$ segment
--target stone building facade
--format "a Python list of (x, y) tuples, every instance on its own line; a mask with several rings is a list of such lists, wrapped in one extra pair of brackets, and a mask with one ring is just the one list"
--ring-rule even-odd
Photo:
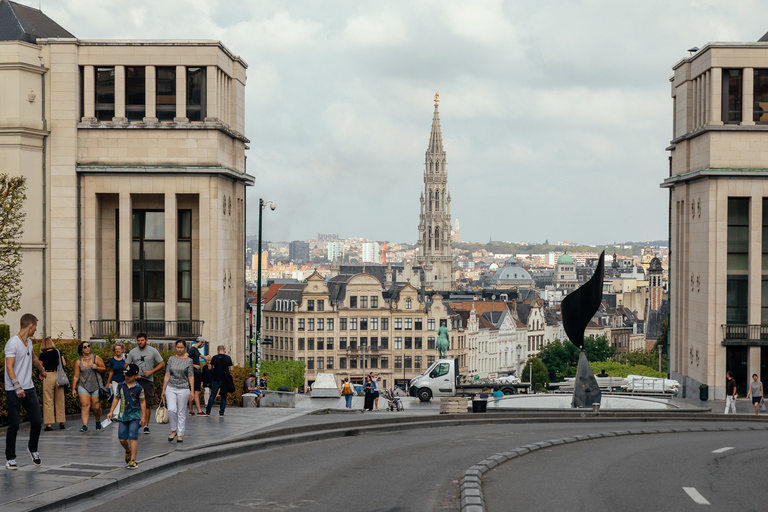
[(237, 361), (243, 358), (245, 187), (254, 183), (245, 170), (245, 97), (246, 63), (217, 41), (113, 40), (80, 40), (62, 29), (40, 11), (2, 0), (0, 17), (17, 17), (19, 33), (0, 43), (0, 162), (2, 172), (27, 177), (26, 223), (22, 242), (24, 272), (22, 310), (3, 319), (14, 326), (23, 312), (32, 312), (41, 319), (38, 332), (55, 335), (74, 332), (84, 338), (100, 338), (113, 334), (128, 339), (145, 330), (151, 339), (204, 337), (227, 346)]
[(671, 256), (669, 264), (670, 310), (670, 371), (672, 378), (679, 380), (688, 396), (697, 394), (700, 384), (709, 385), (711, 397), (723, 400), (727, 371), (734, 371), (740, 394), (744, 397), (750, 374), (757, 373), (763, 381), (768, 377), (768, 242), (764, 235), (768, 230), (768, 106), (768, 39), (765, 35), (758, 43), (710, 43), (674, 65), (671, 81), (673, 104), (673, 138), (670, 145), (670, 175), (661, 185), (670, 192)]

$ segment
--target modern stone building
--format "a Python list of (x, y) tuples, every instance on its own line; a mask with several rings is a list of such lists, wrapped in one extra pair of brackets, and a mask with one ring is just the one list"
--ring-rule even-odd
[(670, 191), (671, 253), (670, 262), (670, 368), (672, 378), (680, 380), (688, 396), (698, 393), (699, 384), (709, 385), (711, 397), (724, 399), (725, 372), (734, 371), (740, 394), (744, 397), (749, 376), (755, 373), (765, 382), (768, 374), (768, 238), (768, 120), (768, 36), (753, 43), (711, 43), (675, 64), (671, 84), (673, 103), (673, 137), (670, 147), (670, 175), (661, 185)]
[(38, 332), (70, 337), (73, 329), (82, 338), (101, 338), (112, 333), (128, 339), (145, 330), (152, 339), (204, 337), (215, 344), (224, 343), (237, 360), (242, 360), (244, 344), (244, 245), (245, 187), (254, 183), (245, 170), (244, 102), (247, 65), (218, 41), (114, 40), (79, 40), (39, 11), (7, 0), (0, 0), (0, 149), (0, 172), (27, 177), (26, 223), (23, 238), (23, 295), (21, 311), (2, 319), (15, 326), (21, 313), (32, 312), (41, 319)]
[(422, 267), (424, 274), (424, 286), (430, 290), (445, 291), (452, 290), (455, 286), (453, 267), (450, 205), (451, 199), (447, 183), (446, 154), (443, 146), (438, 107), (438, 97), (436, 93), (430, 139), (425, 158), (424, 187), (420, 200), (420, 206), (418, 264)]

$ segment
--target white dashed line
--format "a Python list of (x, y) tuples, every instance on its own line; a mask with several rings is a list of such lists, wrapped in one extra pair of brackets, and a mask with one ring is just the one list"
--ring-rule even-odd
[(733, 449), (736, 447), (722, 447), (724, 448), (717, 449), (712, 451), (712, 453), (722, 453)]
[(705, 505), (711, 505), (694, 487), (683, 487), (683, 489), (695, 503)]

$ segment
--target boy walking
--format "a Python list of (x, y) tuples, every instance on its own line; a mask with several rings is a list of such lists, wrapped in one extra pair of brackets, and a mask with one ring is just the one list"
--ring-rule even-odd
[(107, 417), (111, 422), (114, 410), (122, 400), (121, 412), (117, 419), (118, 423), (118, 439), (125, 451), (125, 460), (128, 469), (137, 469), (137, 461), (138, 435), (140, 427), (144, 425), (143, 418), (146, 412), (146, 405), (144, 389), (137, 381), (136, 377), (139, 373), (139, 368), (134, 362), (126, 365), (124, 373), (125, 382), (119, 384), (117, 394), (113, 400), (112, 405)]

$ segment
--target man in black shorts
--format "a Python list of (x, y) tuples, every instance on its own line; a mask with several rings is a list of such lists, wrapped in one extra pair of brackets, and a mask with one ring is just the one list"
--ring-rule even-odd
[(211, 358), (208, 356), (201, 355), (200, 351), (205, 345), (205, 339), (199, 338), (195, 343), (191, 343), (187, 351), (193, 363), (194, 388), (189, 400), (189, 414), (194, 416), (194, 405), (197, 409), (197, 415), (204, 416), (208, 415), (202, 410), (200, 404), (200, 393), (202, 389), (202, 373), (200, 363), (200, 358), (202, 358), (209, 362)]
[(148, 426), (154, 397), (154, 373), (165, 367), (165, 363), (158, 351), (153, 347), (148, 345), (147, 335), (144, 333), (137, 334), (137, 346), (129, 352), (126, 358), (126, 364), (132, 363), (137, 364), (140, 370), (138, 382), (144, 390), (146, 406), (142, 420), (144, 426), (143, 431), (146, 434), (151, 433)]

